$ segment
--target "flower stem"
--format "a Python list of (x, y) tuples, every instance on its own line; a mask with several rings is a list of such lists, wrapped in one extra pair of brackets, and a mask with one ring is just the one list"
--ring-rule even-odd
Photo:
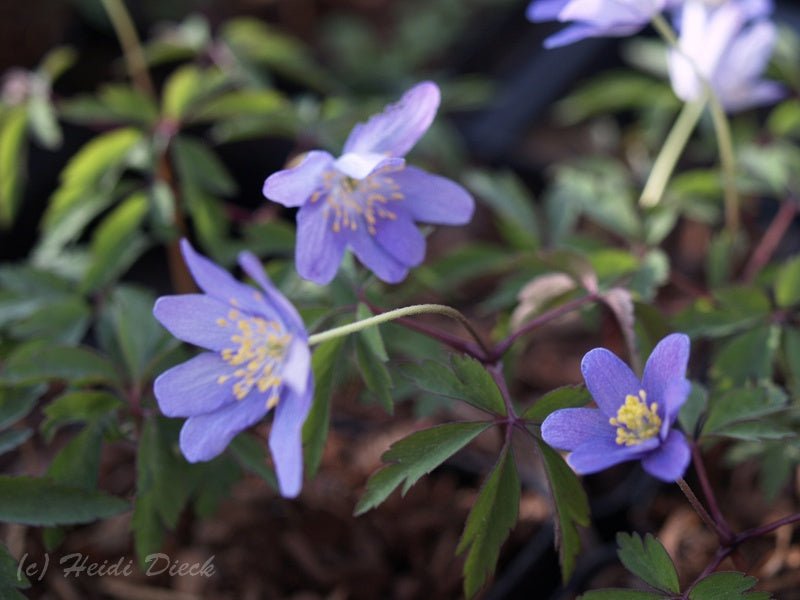
[(733, 538), (733, 534), (731, 529), (720, 510), (712, 488), (698, 447), (696, 443), (692, 443), (691, 446), (692, 457), (697, 477), (700, 483), (715, 525), (715, 529), (721, 542), (728, 544)]
[(123, 50), (123, 55), (129, 75), (139, 91), (153, 98), (155, 97), (155, 88), (149, 73), (143, 50), (131, 17), (124, 4), (124, 0), (100, 0), (112, 24)]
[(753, 252), (750, 259), (744, 269), (742, 276), (742, 283), (750, 283), (764, 266), (768, 263), (793, 221), (799, 210), (797, 201), (792, 197), (782, 202), (778, 211)]
[(517, 339), (555, 319), (594, 301), (598, 300), (599, 296), (596, 292), (573, 300), (542, 314), (510, 334), (498, 343), (489, 355), (489, 362), (493, 363), (499, 361), (510, 348)]
[[(728, 119), (719, 98), (707, 78), (702, 74), (693, 60), (684, 54), (688, 61), (694, 69), (698, 78), (703, 82), (710, 106), (716, 136), (720, 154), (720, 158), (723, 174), (723, 180), (725, 207), (725, 218), (726, 228), (732, 235), (739, 229), (739, 202), (735, 179), (736, 165), (735, 153)], [(651, 21), (653, 26), (669, 46), (681, 53), (677, 36), (669, 23), (662, 14), (657, 14)]]
[(660, 201), (671, 176), (680, 157), (706, 106), (706, 99), (685, 103), (654, 163), (647, 181), (639, 200), (640, 205), (644, 207), (652, 207), (657, 205)]
[(480, 336), (466, 317), (459, 311), (446, 305), (430, 304), (421, 304), (401, 308), (378, 314), (368, 318), (312, 335), (307, 339), (310, 346), (316, 345), (328, 340), (358, 332), (377, 325), (406, 317), (424, 314), (440, 314), (458, 320), (470, 333), (485, 354), (489, 353)]
[[(725, 218), (726, 228), (732, 235), (738, 231), (740, 222), (739, 211), (739, 201), (735, 178), (736, 174), (736, 163), (734, 147), (729, 122), (722, 105), (716, 95), (712, 92), (710, 96), (710, 105), (713, 122), (719, 148), (723, 174), (723, 181), (725, 208)], [(710, 90), (710, 84), (706, 86)]]
[(771, 523), (742, 532), (736, 536), (736, 544), (768, 534), (784, 526), (800, 522), (800, 513), (796, 513), (780, 519)]
[(665, 41), (671, 46), (677, 46), (678, 42), (677, 35), (665, 17), (660, 13), (659, 13), (652, 17), (651, 23), (654, 28)]
[(696, 496), (691, 488), (685, 480), (681, 478), (676, 483), (684, 494), (695, 511), (711, 530), (717, 532), (718, 528), (714, 520)]

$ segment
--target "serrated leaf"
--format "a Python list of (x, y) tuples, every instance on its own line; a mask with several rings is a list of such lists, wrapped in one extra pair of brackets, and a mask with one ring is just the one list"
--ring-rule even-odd
[(44, 407), (43, 411), (45, 419), (40, 427), (45, 438), (50, 439), (59, 428), (67, 424), (80, 423), (91, 423), (101, 419), (123, 406), (122, 401), (115, 395), (107, 392), (87, 390), (69, 392), (57, 398)]
[(165, 534), (164, 529), (155, 506), (155, 499), (152, 491), (147, 493), (137, 493), (135, 500), (131, 524), (134, 540), (135, 550), (140, 567), (145, 568), (147, 564), (145, 558), (150, 555), (159, 552), (162, 546)]
[(418, 387), (427, 392), (457, 400), (465, 401), (482, 410), (495, 414), (505, 415), (506, 411), (502, 396), (494, 382), (479, 362), (473, 359), (452, 356), (451, 361), (452, 369), (435, 361), (425, 361), (421, 363), (409, 363), (401, 365), (400, 369), (404, 376), (415, 382)]
[(382, 461), (393, 463), (383, 468), (370, 478), (367, 484), (367, 490), (355, 508), (355, 515), (360, 515), (381, 504), (401, 482), (405, 482), (401, 493), (405, 494), (422, 476), (436, 468), (489, 427), (491, 423), (479, 422), (477, 423), (450, 423), (417, 432), (395, 443), (382, 457)]
[(319, 345), (314, 351), (312, 358), (312, 367), (315, 385), (312, 407), (303, 426), (303, 440), (306, 476), (313, 477), (319, 467), (330, 424), (330, 407), (331, 397), (336, 377), (336, 369), (344, 338), (336, 338)]
[(710, 374), (720, 388), (726, 388), (742, 386), (750, 381), (759, 381), (771, 379), (775, 354), (780, 342), (780, 328), (774, 325), (763, 325), (746, 332), (737, 335), (726, 343), (715, 356), (710, 370)]
[(483, 486), (467, 519), (466, 525), (455, 553), (460, 554), (468, 550), (464, 567), (464, 591), (467, 598), (473, 597), (495, 570), (501, 546), (517, 522), (520, 498), (520, 484), (515, 463), (511, 452), (505, 450)]
[(588, 499), (577, 477), (560, 455), (541, 440), (537, 439), (537, 444), (543, 459), (557, 515), (556, 528), (556, 544), (559, 551), (559, 556), (563, 581), (568, 581), (574, 569), (576, 558), (580, 550), (580, 541), (577, 526), (588, 526), (590, 522)]
[(367, 342), (361, 337), (354, 338), (357, 365), (365, 384), (373, 397), (390, 415), (394, 413), (394, 404), (392, 396), (393, 383), (389, 371)]
[(82, 292), (86, 293), (108, 284), (121, 275), (136, 261), (147, 246), (145, 239), (139, 234), (139, 228), (148, 211), (149, 199), (145, 192), (137, 192), (127, 198), (102, 220), (94, 232), (91, 244), (91, 262), (80, 287)]
[(9, 356), (0, 375), (0, 385), (15, 385), (35, 383), (47, 380), (65, 380), (77, 385), (93, 383), (117, 383), (117, 375), (113, 366), (109, 360), (90, 349), (83, 347), (60, 346), (46, 342), (36, 341), (21, 345)]
[(690, 307), (679, 313), (673, 321), (674, 329), (685, 333), (691, 337), (705, 336), (710, 337), (722, 337), (743, 329), (768, 317), (771, 310), (769, 298), (760, 290), (753, 287), (737, 287), (714, 292), (714, 299), (702, 298), (697, 300)]
[(643, 539), (638, 533), (627, 534), (620, 531), (617, 535), (618, 555), (620, 560), (628, 570), (654, 588), (669, 593), (678, 594), (680, 590), (678, 575), (671, 558), (659, 541), (649, 532)]
[(754, 578), (738, 572), (718, 572), (710, 575), (696, 584), (689, 593), (689, 600), (769, 600), (772, 596), (767, 592), (748, 592), (758, 581)]
[(35, 526), (52, 526), (56, 525), (86, 523), (116, 515), (128, 509), (128, 504), (120, 499), (98, 491), (88, 491), (54, 482), (45, 478), (17, 477), (0, 475), (0, 521), (25, 524)]
[(548, 415), (557, 410), (567, 408), (574, 408), (586, 406), (592, 401), (591, 395), (583, 385), (577, 386), (564, 386), (551, 391), (539, 398), (527, 409), (522, 414), (520, 418), (531, 421), (535, 423), (542, 423)]
[(760, 388), (738, 388), (732, 389), (713, 399), (707, 419), (702, 430), (702, 437), (714, 434), (724, 435), (727, 428), (733, 424), (762, 418), (769, 415), (786, 409), (786, 397), (774, 391), (770, 391)]
[(800, 303), (800, 256), (797, 256), (783, 264), (778, 272), (776, 279), (775, 292), (776, 303), (781, 307), (787, 308)]

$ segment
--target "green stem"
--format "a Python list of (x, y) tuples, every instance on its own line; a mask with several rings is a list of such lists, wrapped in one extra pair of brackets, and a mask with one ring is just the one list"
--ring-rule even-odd
[[(726, 227), (731, 234), (735, 234), (739, 227), (739, 202), (735, 179), (736, 165), (735, 153), (728, 119), (719, 98), (706, 78), (700, 71), (692, 59), (684, 54), (686, 58), (693, 67), (699, 79), (703, 82), (709, 101), (715, 132), (720, 154), (720, 158), (723, 176)], [(660, 14), (652, 18), (652, 25), (666, 42), (677, 51), (681, 52), (676, 34), (667, 20)]]
[(484, 352), (489, 353), (481, 338), (469, 321), (461, 312), (449, 306), (434, 304), (422, 304), (400, 308), (375, 315), (366, 319), (338, 327), (310, 336), (308, 342), (310, 347), (335, 338), (352, 334), (377, 325), (406, 317), (424, 314), (440, 314), (458, 320), (469, 332)]
[(667, 184), (688, 141), (705, 108), (706, 99), (685, 103), (668, 136), (653, 166), (639, 200), (641, 206), (648, 207), (656, 206), (660, 202)]
[[(729, 121), (722, 105), (717, 96), (712, 93), (710, 100), (711, 113), (719, 148), (723, 174), (724, 199), (725, 203), (725, 216), (726, 228), (731, 234), (735, 234), (739, 228), (739, 201), (735, 178), (736, 174), (736, 159)], [(706, 86), (710, 90), (710, 84)]]
[(668, 21), (663, 15), (659, 13), (652, 18), (651, 23), (662, 38), (671, 46), (677, 46), (678, 42), (677, 35)]
[(148, 68), (143, 49), (132, 20), (123, 0), (100, 0), (110, 20), (121, 45), (128, 73), (136, 87), (143, 93), (151, 97), (156, 97), (155, 88), (149, 74)]

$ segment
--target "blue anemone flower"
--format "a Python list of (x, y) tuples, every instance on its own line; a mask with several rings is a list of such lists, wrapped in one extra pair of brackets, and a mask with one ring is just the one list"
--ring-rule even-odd
[(574, 408), (557, 410), (548, 416), (542, 425), (542, 437), (551, 447), (571, 452), (567, 461), (578, 474), (594, 473), (626, 461), (640, 460), (644, 469), (658, 479), (669, 482), (682, 478), (689, 462), (690, 450), (684, 434), (673, 428), (681, 407), (687, 398), (691, 387), (685, 376), (690, 348), (689, 338), (683, 334), (671, 334), (659, 342), (649, 357), (641, 380), (614, 354), (603, 348), (593, 349), (583, 357), (581, 368), (586, 385), (599, 408)]
[(666, 8), (677, 3), (677, 0), (533, 0), (527, 8), (527, 18), (534, 22), (544, 22), (554, 20), (573, 23), (545, 40), (544, 47), (549, 48), (564, 46), (590, 37), (621, 36), (631, 35), (642, 29), (656, 15)]
[(239, 256), (239, 265), (261, 288), (256, 289), (235, 280), (229, 273), (196, 252), (186, 240), (181, 241), (181, 250), (192, 275), (204, 294), (187, 294), (160, 297), (154, 307), (154, 316), (178, 339), (208, 350), (162, 374), (154, 381), (154, 392), (160, 408), (167, 417), (187, 417), (180, 434), (180, 449), (189, 462), (208, 461), (218, 456), (238, 433), (260, 421), (271, 410), (276, 409), (269, 440), (281, 495), (294, 498), (301, 489), (303, 472), (301, 430), (311, 404), (313, 385), (307, 331), (295, 308), (272, 284), (255, 255), (245, 252)]
[(264, 197), (288, 207), (300, 207), (297, 218), (296, 267), (302, 277), (322, 285), (329, 283), (335, 275), (345, 251), (350, 248), (361, 262), (383, 281), (393, 284), (402, 281), (410, 269), (421, 264), (425, 257), (426, 241), (414, 222), (447, 225), (461, 225), (470, 221), (474, 210), (474, 200), (464, 188), (450, 180), (407, 165), (403, 158), (430, 126), (440, 104), (439, 88), (433, 82), (422, 82), (406, 92), (397, 103), (387, 106), (383, 112), (356, 126), (347, 139), (342, 156), (335, 158), (327, 152), (318, 150), (308, 152), (298, 166), (277, 172), (267, 178), (263, 187)]

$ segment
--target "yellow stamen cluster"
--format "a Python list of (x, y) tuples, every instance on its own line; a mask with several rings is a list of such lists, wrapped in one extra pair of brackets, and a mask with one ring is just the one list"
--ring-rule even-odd
[(647, 405), (645, 390), (640, 390), (638, 397), (633, 395), (627, 395), (624, 404), (618, 409), (617, 416), (609, 419), (611, 425), (617, 427), (616, 434), (616, 443), (620, 445), (631, 446), (639, 444), (658, 435), (661, 427), (662, 421), (657, 412), (658, 404), (654, 403)]
[(276, 370), (282, 361), (292, 339), (291, 335), (284, 332), (281, 324), (276, 321), (268, 321), (262, 318), (242, 314), (239, 310), (232, 308), (228, 313), (226, 318), (218, 318), (217, 326), (235, 328), (230, 339), (234, 347), (223, 349), (221, 353), (223, 360), (235, 368), (231, 374), (218, 376), (217, 383), (221, 385), (232, 379), (236, 380), (232, 389), (237, 400), (243, 400), (255, 388), (261, 393), (271, 392), (267, 402), (267, 408), (273, 408), (278, 402), (278, 393), (282, 380)]
[(402, 201), (404, 197), (399, 186), (391, 176), (392, 169), (388, 167), (361, 180), (346, 177), (334, 171), (324, 172), (322, 188), (311, 195), (310, 202), (315, 203), (323, 199), (326, 205), (325, 210), (333, 232), (338, 233), (344, 230), (357, 231), (362, 222), (372, 236), (376, 234), (376, 225), (379, 219), (393, 220), (397, 219), (397, 213), (389, 209), (388, 205), (392, 202)]

